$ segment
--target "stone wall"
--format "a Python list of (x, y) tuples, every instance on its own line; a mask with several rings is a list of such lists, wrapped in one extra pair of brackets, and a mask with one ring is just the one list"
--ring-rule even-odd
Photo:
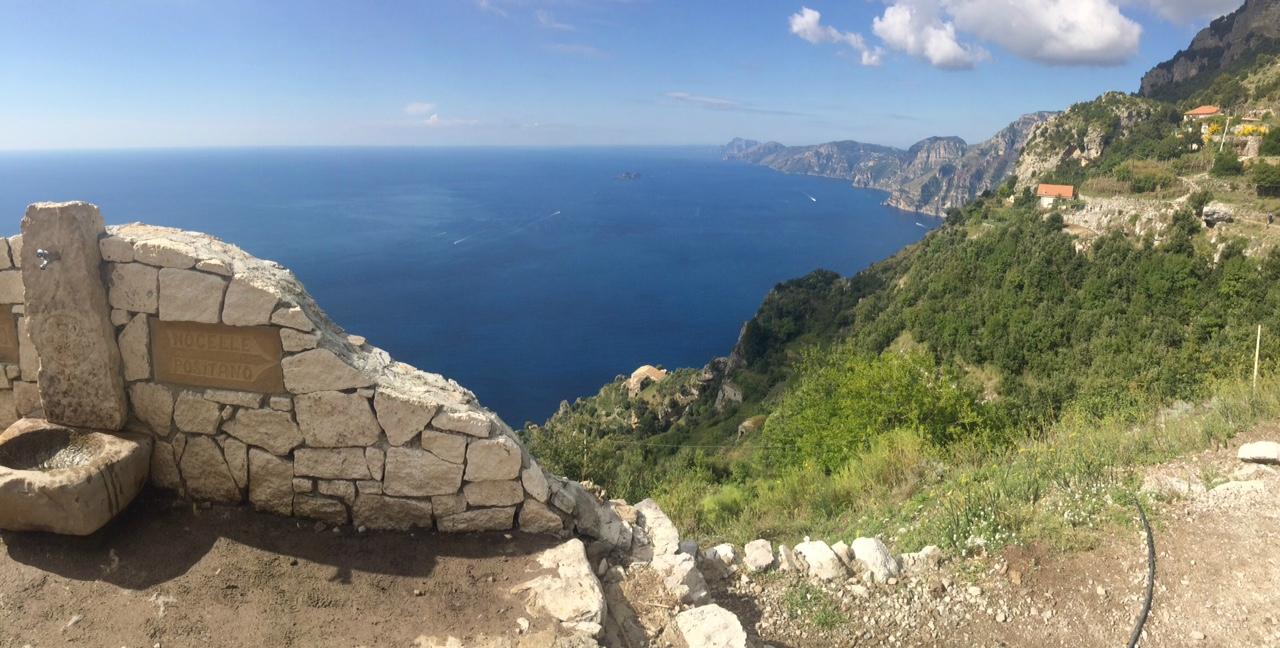
[[(631, 527), (577, 483), (544, 473), (507, 425), (455, 382), (393, 360), (388, 353), (334, 325), (289, 270), (205, 234), (134, 223), (108, 227), (99, 239), (103, 279), (119, 346), (129, 406), (128, 428), (155, 436), (151, 483), (194, 500), (230, 503), (247, 502), (259, 510), (375, 529), (437, 529), (445, 532), (518, 529), (538, 533), (579, 533), (624, 550), (631, 544)], [(0, 270), (0, 308), (16, 313), (20, 362), (4, 365), (5, 390), (0, 390), (0, 407), (5, 418), (41, 413), (35, 384), (39, 364), (22, 322), (22, 281), (16, 269)], [(16, 257), (7, 249), (22, 245), (18, 236), (5, 241), (0, 267), (11, 268)], [(53, 205), (33, 205), (30, 210), (53, 209)]]

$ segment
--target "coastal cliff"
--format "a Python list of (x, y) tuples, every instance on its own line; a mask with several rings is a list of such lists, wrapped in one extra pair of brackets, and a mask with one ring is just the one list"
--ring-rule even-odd
[(1173, 101), (1184, 100), (1212, 84), (1221, 74), (1249, 67), (1261, 56), (1280, 52), (1280, 0), (1248, 0), (1236, 11), (1216, 19), (1196, 35), (1186, 49), (1148, 71), (1141, 80), (1140, 93), (1144, 97)]
[(986, 141), (972, 145), (957, 137), (929, 137), (905, 149), (853, 141), (839, 141), (807, 146), (794, 146), (736, 138), (723, 147), (722, 154), (725, 160), (738, 160), (766, 166), (783, 172), (822, 176), (849, 180), (856, 187), (881, 189), (891, 192), (886, 204), (901, 209), (942, 217), (947, 209), (961, 206), (983, 192), (999, 185), (1011, 172), (1021, 149), (1034, 128), (1056, 114), (1051, 112), (1038, 112), (1024, 115)]

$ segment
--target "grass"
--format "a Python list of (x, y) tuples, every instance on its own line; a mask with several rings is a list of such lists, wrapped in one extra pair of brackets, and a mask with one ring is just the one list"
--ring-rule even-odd
[(884, 435), (866, 452), (829, 476), (815, 470), (796, 470), (728, 489), (696, 478), (658, 495), (679, 527), (708, 542), (745, 542), (760, 536), (787, 543), (806, 535), (833, 541), (864, 535), (882, 535), (904, 552), (934, 543), (960, 555), (1007, 545), (1035, 543), (1061, 550), (1090, 548), (1103, 531), (1130, 520), (1141, 479), (1141, 468), (1228, 442), (1238, 432), (1280, 415), (1280, 380), (1263, 380), (1255, 393), (1246, 382), (1226, 382), (1211, 390), (1217, 396), (1183, 416), (1168, 421), (1152, 409), (1123, 411), (1102, 417), (1071, 411), (1048, 429), (1000, 450), (985, 449), (980, 442), (955, 447), (942, 454), (908, 431)]
[(807, 581), (800, 580), (788, 585), (783, 595), (783, 607), (788, 618), (795, 620), (802, 620), (816, 628), (823, 630), (829, 630), (848, 623), (849, 619), (840, 609), (839, 605), (829, 593)]

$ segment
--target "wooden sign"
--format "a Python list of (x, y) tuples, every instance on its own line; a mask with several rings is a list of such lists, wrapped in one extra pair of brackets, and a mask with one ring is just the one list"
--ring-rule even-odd
[(281, 364), (282, 346), (277, 328), (268, 326), (243, 327), (187, 322), (169, 322), (151, 318), (151, 356), (156, 380), (160, 382), (265, 393), (283, 393), (284, 389)]
[(7, 314), (0, 314), (0, 362), (15, 364), (19, 364), (19, 341), (17, 329), (16, 318), (12, 313)]

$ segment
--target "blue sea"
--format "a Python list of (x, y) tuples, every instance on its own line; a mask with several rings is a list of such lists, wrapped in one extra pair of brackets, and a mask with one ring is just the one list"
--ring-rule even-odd
[[(882, 192), (853, 189), (844, 181), (782, 174), (765, 168), (720, 160), (712, 148), (427, 149), (303, 148), (0, 153), (0, 230), (14, 234), (28, 202), (84, 200), (98, 204), (108, 224), (138, 221), (204, 231), (292, 268), (335, 321), (409, 364), (456, 379), (512, 424), (545, 420), (562, 401), (581, 397), (642, 364), (696, 367), (730, 351), (741, 328), (773, 285), (821, 267), (849, 275), (921, 238), (941, 221), (884, 207)], [(624, 171), (640, 174), (636, 180), (617, 179)]]

